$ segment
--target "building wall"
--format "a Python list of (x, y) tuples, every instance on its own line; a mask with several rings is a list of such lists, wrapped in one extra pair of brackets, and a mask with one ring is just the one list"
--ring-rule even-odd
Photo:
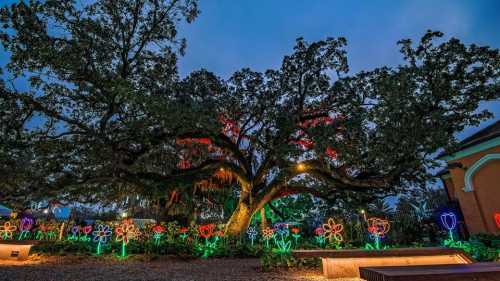
[(493, 218), (494, 212), (500, 212), (500, 160), (492, 160), (487, 162), (476, 171), (472, 178), (473, 190), (469, 192), (464, 191), (466, 170), (483, 157), (489, 154), (493, 154), (500, 153), (500, 146), (499, 146), (451, 161), (449, 163), (458, 162), (462, 164), (464, 168), (455, 168), (450, 170), (450, 174), (453, 185), (445, 184), (453, 190), (454, 196), (449, 196), (458, 199), (468, 230), (471, 234), (484, 233), (489, 233), (500, 234), (500, 230), (496, 226)]

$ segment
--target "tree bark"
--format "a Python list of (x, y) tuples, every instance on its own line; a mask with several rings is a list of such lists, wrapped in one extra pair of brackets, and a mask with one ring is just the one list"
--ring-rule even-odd
[(253, 211), (250, 205), (240, 200), (237, 207), (231, 216), (226, 226), (225, 234), (229, 236), (238, 236), (242, 234), (249, 226)]
[(251, 186), (247, 184), (243, 185), (240, 193), (240, 197), (236, 208), (228, 222), (226, 226), (225, 234), (229, 236), (238, 236), (245, 232), (249, 225), (254, 212), (252, 204)]

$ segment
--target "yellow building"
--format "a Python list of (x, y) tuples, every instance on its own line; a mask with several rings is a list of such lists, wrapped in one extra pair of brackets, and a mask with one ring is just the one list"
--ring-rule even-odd
[(439, 174), (447, 191), (450, 200), (458, 202), (464, 218), (465, 223), (470, 234), (487, 233), (496, 234), (500, 234), (500, 230), (496, 225), (494, 217), (495, 213), (500, 213), (500, 120), (485, 128), (473, 135), (463, 140), (455, 152), (441, 157), (448, 162), (448, 169)]

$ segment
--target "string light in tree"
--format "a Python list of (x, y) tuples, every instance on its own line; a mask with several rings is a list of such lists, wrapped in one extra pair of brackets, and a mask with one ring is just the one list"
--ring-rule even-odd
[(494, 218), (497, 228), (500, 229), (500, 213), (495, 213), (494, 216)]
[(110, 238), (111, 238), (112, 234), (111, 228), (107, 225), (99, 224), (96, 228), (93, 233), (93, 241), (98, 243), (97, 244), (96, 254), (99, 255), (101, 254), (101, 250), (102, 244), (106, 244)]
[(17, 229), (18, 228), (9, 221), (5, 222), (2, 227), (1, 225), (0, 227), (0, 236), (3, 240), (12, 239), (13, 239), (13, 235), (14, 233)]

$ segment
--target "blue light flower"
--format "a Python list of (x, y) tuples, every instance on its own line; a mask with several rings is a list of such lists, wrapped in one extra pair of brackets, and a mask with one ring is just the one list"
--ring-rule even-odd
[(454, 229), (455, 229), (457, 223), (457, 219), (455, 214), (452, 212), (449, 212), (441, 214), (440, 218), (443, 226), (448, 230), (450, 231)]

